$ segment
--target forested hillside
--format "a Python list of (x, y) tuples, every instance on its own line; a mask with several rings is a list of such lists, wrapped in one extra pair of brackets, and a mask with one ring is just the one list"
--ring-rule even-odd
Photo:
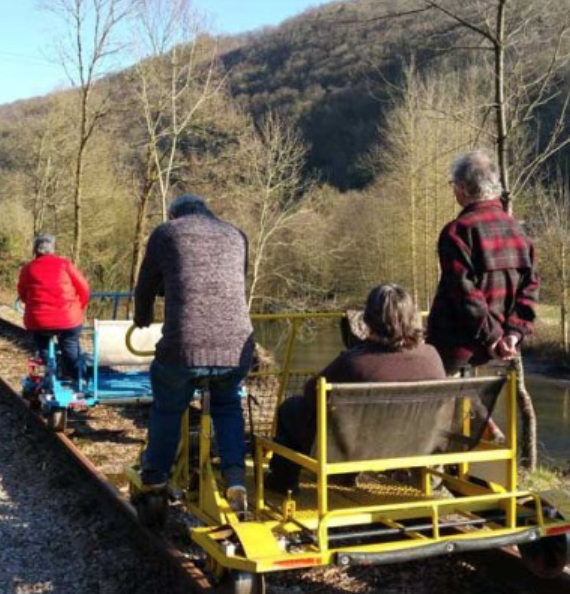
[(359, 158), (378, 141), (378, 125), (390, 96), (390, 87), (385, 83), (400, 84), (404, 68), (418, 52), (423, 60), (431, 53), (427, 43), (428, 33), (413, 14), (391, 19), (376, 19), (380, 14), (393, 13), (414, 3), (398, 2), (385, 3), (364, 0), (348, 2), (334, 2), (304, 14), (283, 24), (278, 30), (259, 35), (247, 44), (222, 56), (223, 65), (229, 71), (231, 93), (257, 119), (269, 110), (278, 112), (297, 122), (309, 147), (307, 164), (313, 174), (340, 189), (359, 188), (372, 180), (371, 173), (358, 165)]
[[(73, 257), (86, 272), (95, 288), (126, 289), (134, 282), (148, 233), (163, 219), (167, 202), (181, 190), (204, 194), (214, 210), (244, 229), (250, 238), (249, 302), (253, 310), (337, 307), (361, 301), (368, 287), (387, 280), (409, 286), (421, 307), (429, 307), (438, 276), (435, 247), (440, 227), (457, 211), (447, 183), (450, 162), (457, 153), (479, 145), (496, 151), (505, 167), (504, 180), (515, 211), (534, 232), (543, 261), (544, 297), (555, 303), (563, 297), (568, 234), (566, 162), (570, 32), (570, 0), (355, 0), (325, 4), (273, 28), (233, 38), (216, 38), (202, 28), (183, 0), (172, 0), (170, 18), (151, 18), (155, 3), (150, 1), (131, 19), (136, 30), (136, 65), (110, 75), (100, 57), (68, 48), (66, 68), (77, 81), (74, 90), (0, 107), (0, 219), (1, 283), (13, 284), (19, 262), (28, 258), (31, 239), (40, 230), (57, 234), (60, 252)], [(105, 0), (108, 9), (129, 5), (130, 0)]]
[[(307, 163), (314, 175), (340, 189), (359, 188), (372, 181), (373, 175), (360, 165), (360, 157), (379, 141), (378, 124), (383, 125), (392, 99), (404, 83), (406, 66), (414, 62), (418, 72), (449, 71), (464, 71), (481, 56), (470, 50), (483, 47), (475, 32), (460, 27), (438, 11), (425, 11), (425, 2), (411, 1), (354, 0), (347, 2), (333, 2), (288, 21), (276, 30), (260, 34), (238, 48), (222, 55), (222, 61), (229, 73), (231, 94), (256, 118), (270, 110), (284, 114), (298, 124), (309, 147)], [(539, 66), (541, 45), (545, 42), (541, 34), (551, 37), (554, 14), (547, 14), (553, 4), (521, 0), (509, 3), (512, 9), (524, 14), (534, 5), (539, 8), (536, 15), (539, 20), (525, 31), (526, 39), (518, 39), (511, 49), (526, 59), (532, 55)], [(440, 3), (462, 17), (482, 24), (486, 16), (483, 9), (498, 4), (491, 1), (468, 3), (456, 0)], [(552, 126), (552, 116), (560, 109), (558, 105), (542, 113), (542, 127)], [(546, 54), (541, 64), (547, 68), (550, 55)], [(483, 80), (493, 74), (480, 72)], [(547, 42), (556, 43), (555, 36)], [(568, 73), (560, 73), (565, 80)]]

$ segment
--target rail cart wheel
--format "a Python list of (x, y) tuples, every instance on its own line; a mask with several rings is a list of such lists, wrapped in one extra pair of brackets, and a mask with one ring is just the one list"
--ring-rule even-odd
[(229, 594), (265, 594), (266, 591), (264, 575), (241, 571), (231, 571), (228, 575), (228, 579), (223, 590)]
[(136, 509), (139, 520), (146, 527), (152, 529), (162, 529), (166, 523), (168, 511), (168, 495), (165, 489), (165, 492), (148, 493), (140, 494), (131, 501)]
[(24, 388), (22, 394), (23, 399), (27, 401), (31, 410), (37, 411), (41, 410), (41, 403), (38, 396), (38, 392), (36, 388)]
[(29, 401), (33, 400), (36, 396), (37, 391), (35, 387), (27, 387), (25, 386), (22, 391), (22, 395), (25, 400)]
[(47, 418), (47, 423), (49, 428), (57, 432), (62, 432), (66, 430), (67, 424), (67, 409), (57, 409), (48, 413)]
[(526, 568), (532, 573), (538, 577), (546, 579), (553, 579), (559, 576), (564, 570), (565, 565), (570, 562), (570, 534), (563, 534), (555, 536), (541, 538), (535, 542), (523, 544), (518, 546), (522, 560)]

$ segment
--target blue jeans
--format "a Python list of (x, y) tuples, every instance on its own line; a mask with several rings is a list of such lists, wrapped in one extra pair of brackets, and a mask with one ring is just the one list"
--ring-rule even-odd
[(79, 371), (80, 346), (79, 339), (82, 329), (81, 325), (70, 329), (58, 330), (33, 331), (33, 338), (35, 347), (38, 351), (41, 359), (47, 362), (48, 356), (48, 351), (50, 339), (55, 336), (62, 355), (61, 364), (62, 362), (61, 376), (67, 378), (78, 379)]
[(165, 365), (155, 360), (151, 365), (150, 371), (153, 399), (150, 415), (148, 435), (148, 444), (142, 456), (142, 483), (153, 484), (165, 482), (174, 463), (180, 438), (181, 420), (193, 396), (195, 389), (201, 386), (201, 380), (208, 379), (210, 395), (210, 408), (221, 461), (221, 469), (229, 485), (242, 484), (245, 473), (245, 427), (241, 402), (240, 386), (249, 371), (247, 367), (189, 367)]

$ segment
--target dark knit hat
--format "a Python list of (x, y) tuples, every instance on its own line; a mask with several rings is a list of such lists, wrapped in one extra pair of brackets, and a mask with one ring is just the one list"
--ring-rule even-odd
[(174, 219), (184, 216), (194, 214), (209, 214), (210, 212), (203, 198), (199, 196), (190, 194), (183, 194), (174, 199), (169, 206), (168, 211), (169, 218)]

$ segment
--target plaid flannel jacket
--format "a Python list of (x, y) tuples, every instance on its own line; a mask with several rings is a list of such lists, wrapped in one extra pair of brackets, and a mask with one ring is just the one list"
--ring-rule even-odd
[(437, 348), (446, 365), (482, 364), (489, 359), (488, 348), (506, 333), (513, 333), (521, 338), (533, 332), (533, 324), (538, 297), (539, 281), (534, 265), (534, 246), (514, 218), (503, 211), (500, 200), (470, 203), (456, 218), (445, 226), (440, 235), (438, 243), (441, 277), (428, 319), (428, 341)]

